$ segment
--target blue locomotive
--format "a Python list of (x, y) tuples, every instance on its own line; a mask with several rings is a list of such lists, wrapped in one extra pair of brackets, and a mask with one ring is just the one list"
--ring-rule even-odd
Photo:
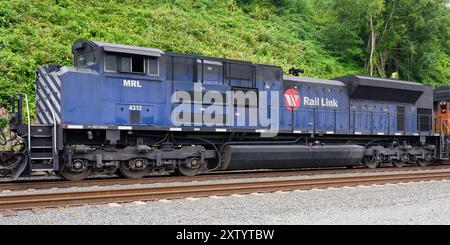
[(207, 171), (220, 170), (349, 166), (366, 165), (372, 169), (386, 162), (400, 167), (409, 164), (427, 165), (434, 161), (448, 158), (446, 134), (434, 131), (440, 124), (434, 114), (433, 88), (418, 83), (351, 75), (328, 80), (285, 75), (280, 67), (235, 60), (180, 54), (157, 49), (82, 40), (73, 45), (74, 66), (47, 66), (39, 68), (36, 74), (36, 123), (24, 122), (24, 95), (12, 97), (11, 130), (23, 140), (20, 149), (0, 152), (1, 173), (16, 178), (21, 175), (28, 175), (35, 171), (52, 171), (69, 180), (80, 180), (97, 173), (122, 175), (128, 178), (139, 178), (155, 172), (168, 170), (191, 176)]

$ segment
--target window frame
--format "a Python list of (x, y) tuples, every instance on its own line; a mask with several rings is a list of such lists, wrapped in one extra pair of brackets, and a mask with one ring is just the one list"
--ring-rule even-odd
[[(132, 73), (133, 64), (133, 60), (131, 56), (118, 56), (115, 58), (119, 60), (120, 61), (116, 63), (117, 65), (117, 71), (123, 73)], [(129, 62), (129, 66), (125, 68), (129, 69), (129, 71), (125, 70), (123, 70), (124, 66), (124, 62)]]
[[(149, 56), (144, 59), (147, 60), (146, 65), (147, 69), (146, 74), (150, 76), (158, 76), (159, 78), (160, 74), (160, 57)], [(151, 64), (150, 59), (155, 59), (156, 61), (157, 68), (157, 72), (156, 74), (150, 73), (150, 62)]]
[[(76, 66), (79, 67), (89, 67), (97, 64), (97, 55), (95, 51), (89, 51), (85, 52), (77, 54), (76, 59)], [(80, 57), (83, 56), (85, 57), (85, 64), (86, 62), (86, 58), (88, 54), (92, 54), (94, 63), (89, 65), (80, 65)]]
[[(103, 68), (105, 72), (114, 72), (118, 73), (117, 68), (118, 65), (117, 64), (118, 58), (117, 60), (117, 55), (110, 54), (106, 53), (104, 56), (104, 64)], [(111, 70), (107, 69), (107, 56), (113, 56), (115, 60), (115, 67), (114, 65), (115, 70)]]
[[(108, 52), (103, 55), (104, 56), (103, 61), (104, 62), (103, 67), (103, 72), (118, 73), (134, 74), (139, 75), (147, 75), (147, 69), (148, 71), (147, 64), (147, 56), (128, 54), (124, 54), (118, 53)], [(141, 72), (137, 72), (133, 71), (133, 57), (141, 57), (143, 61), (143, 71)], [(111, 70), (107, 69), (107, 61), (106, 63), (107, 56), (114, 56), (116, 60), (116, 63), (115, 70)], [(130, 58), (130, 71), (122, 71), (118, 68), (122, 66), (122, 59), (123, 57)], [(159, 71), (159, 66), (158, 68), (158, 73)]]

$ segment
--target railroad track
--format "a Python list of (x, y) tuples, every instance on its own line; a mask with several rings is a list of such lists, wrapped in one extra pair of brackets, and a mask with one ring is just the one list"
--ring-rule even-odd
[(296, 180), (259, 181), (251, 182), (216, 184), (204, 184), (184, 186), (159, 187), (137, 188), (110, 190), (83, 191), (71, 192), (38, 194), (14, 195), (0, 196), (0, 210), (19, 210), (41, 208), (61, 207), (78, 205), (95, 204), (101, 204), (117, 202), (148, 201), (162, 199), (176, 199), (190, 197), (200, 197), (216, 195), (244, 194), (256, 192), (290, 191), (295, 190), (306, 190), (308, 189), (366, 185), (437, 180), (445, 180), (450, 179), (450, 171), (444, 171), (440, 172), (431, 172), (409, 173), (363, 176), (340, 177), (328, 178), (319, 178)]
[(348, 169), (310, 169), (294, 170), (260, 171), (232, 172), (215, 172), (198, 176), (189, 177), (185, 176), (159, 176), (148, 177), (140, 179), (101, 178), (78, 181), (67, 181), (59, 179), (53, 180), (33, 180), (10, 182), (0, 182), (0, 191), (13, 191), (33, 189), (36, 190), (40, 189), (63, 188), (79, 187), (100, 186), (125, 185), (163, 183), (182, 182), (203, 181), (212, 180), (235, 179), (254, 178), (304, 176), (325, 175), (336, 174), (370, 173), (406, 171), (404, 172), (428, 170), (450, 170), (450, 165), (435, 165), (437, 166), (421, 167), (414, 166), (401, 168), (393, 167), (388, 167), (373, 169), (364, 168)]

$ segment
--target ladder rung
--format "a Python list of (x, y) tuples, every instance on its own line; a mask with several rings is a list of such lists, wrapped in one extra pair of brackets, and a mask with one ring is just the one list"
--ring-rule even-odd
[(51, 160), (54, 158), (52, 157), (32, 157), (31, 160)]
[(50, 168), (43, 168), (41, 169), (37, 168), (39, 169), (35, 169), (31, 170), (35, 173), (38, 172), (50, 171), (54, 171), (54, 169)]
[(31, 135), (32, 138), (47, 138), (54, 137), (52, 135)]

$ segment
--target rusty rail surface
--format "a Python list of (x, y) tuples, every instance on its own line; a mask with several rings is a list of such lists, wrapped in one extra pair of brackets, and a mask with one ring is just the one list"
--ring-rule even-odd
[(450, 171), (444, 171), (442, 172), (437, 172), (398, 174), (363, 176), (320, 178), (293, 180), (283, 180), (217, 184), (206, 184), (164, 187), (135, 188), (111, 190), (79, 191), (73, 192), (17, 195), (8, 195), (0, 196), (0, 210), (19, 210), (39, 208), (60, 207), (93, 204), (102, 204), (114, 202), (148, 201), (162, 199), (176, 199), (190, 197), (199, 197), (215, 195), (243, 194), (257, 192), (289, 191), (294, 190), (304, 190), (316, 188), (322, 188), (352, 186), (393, 183), (438, 180), (445, 180), (450, 179)]

